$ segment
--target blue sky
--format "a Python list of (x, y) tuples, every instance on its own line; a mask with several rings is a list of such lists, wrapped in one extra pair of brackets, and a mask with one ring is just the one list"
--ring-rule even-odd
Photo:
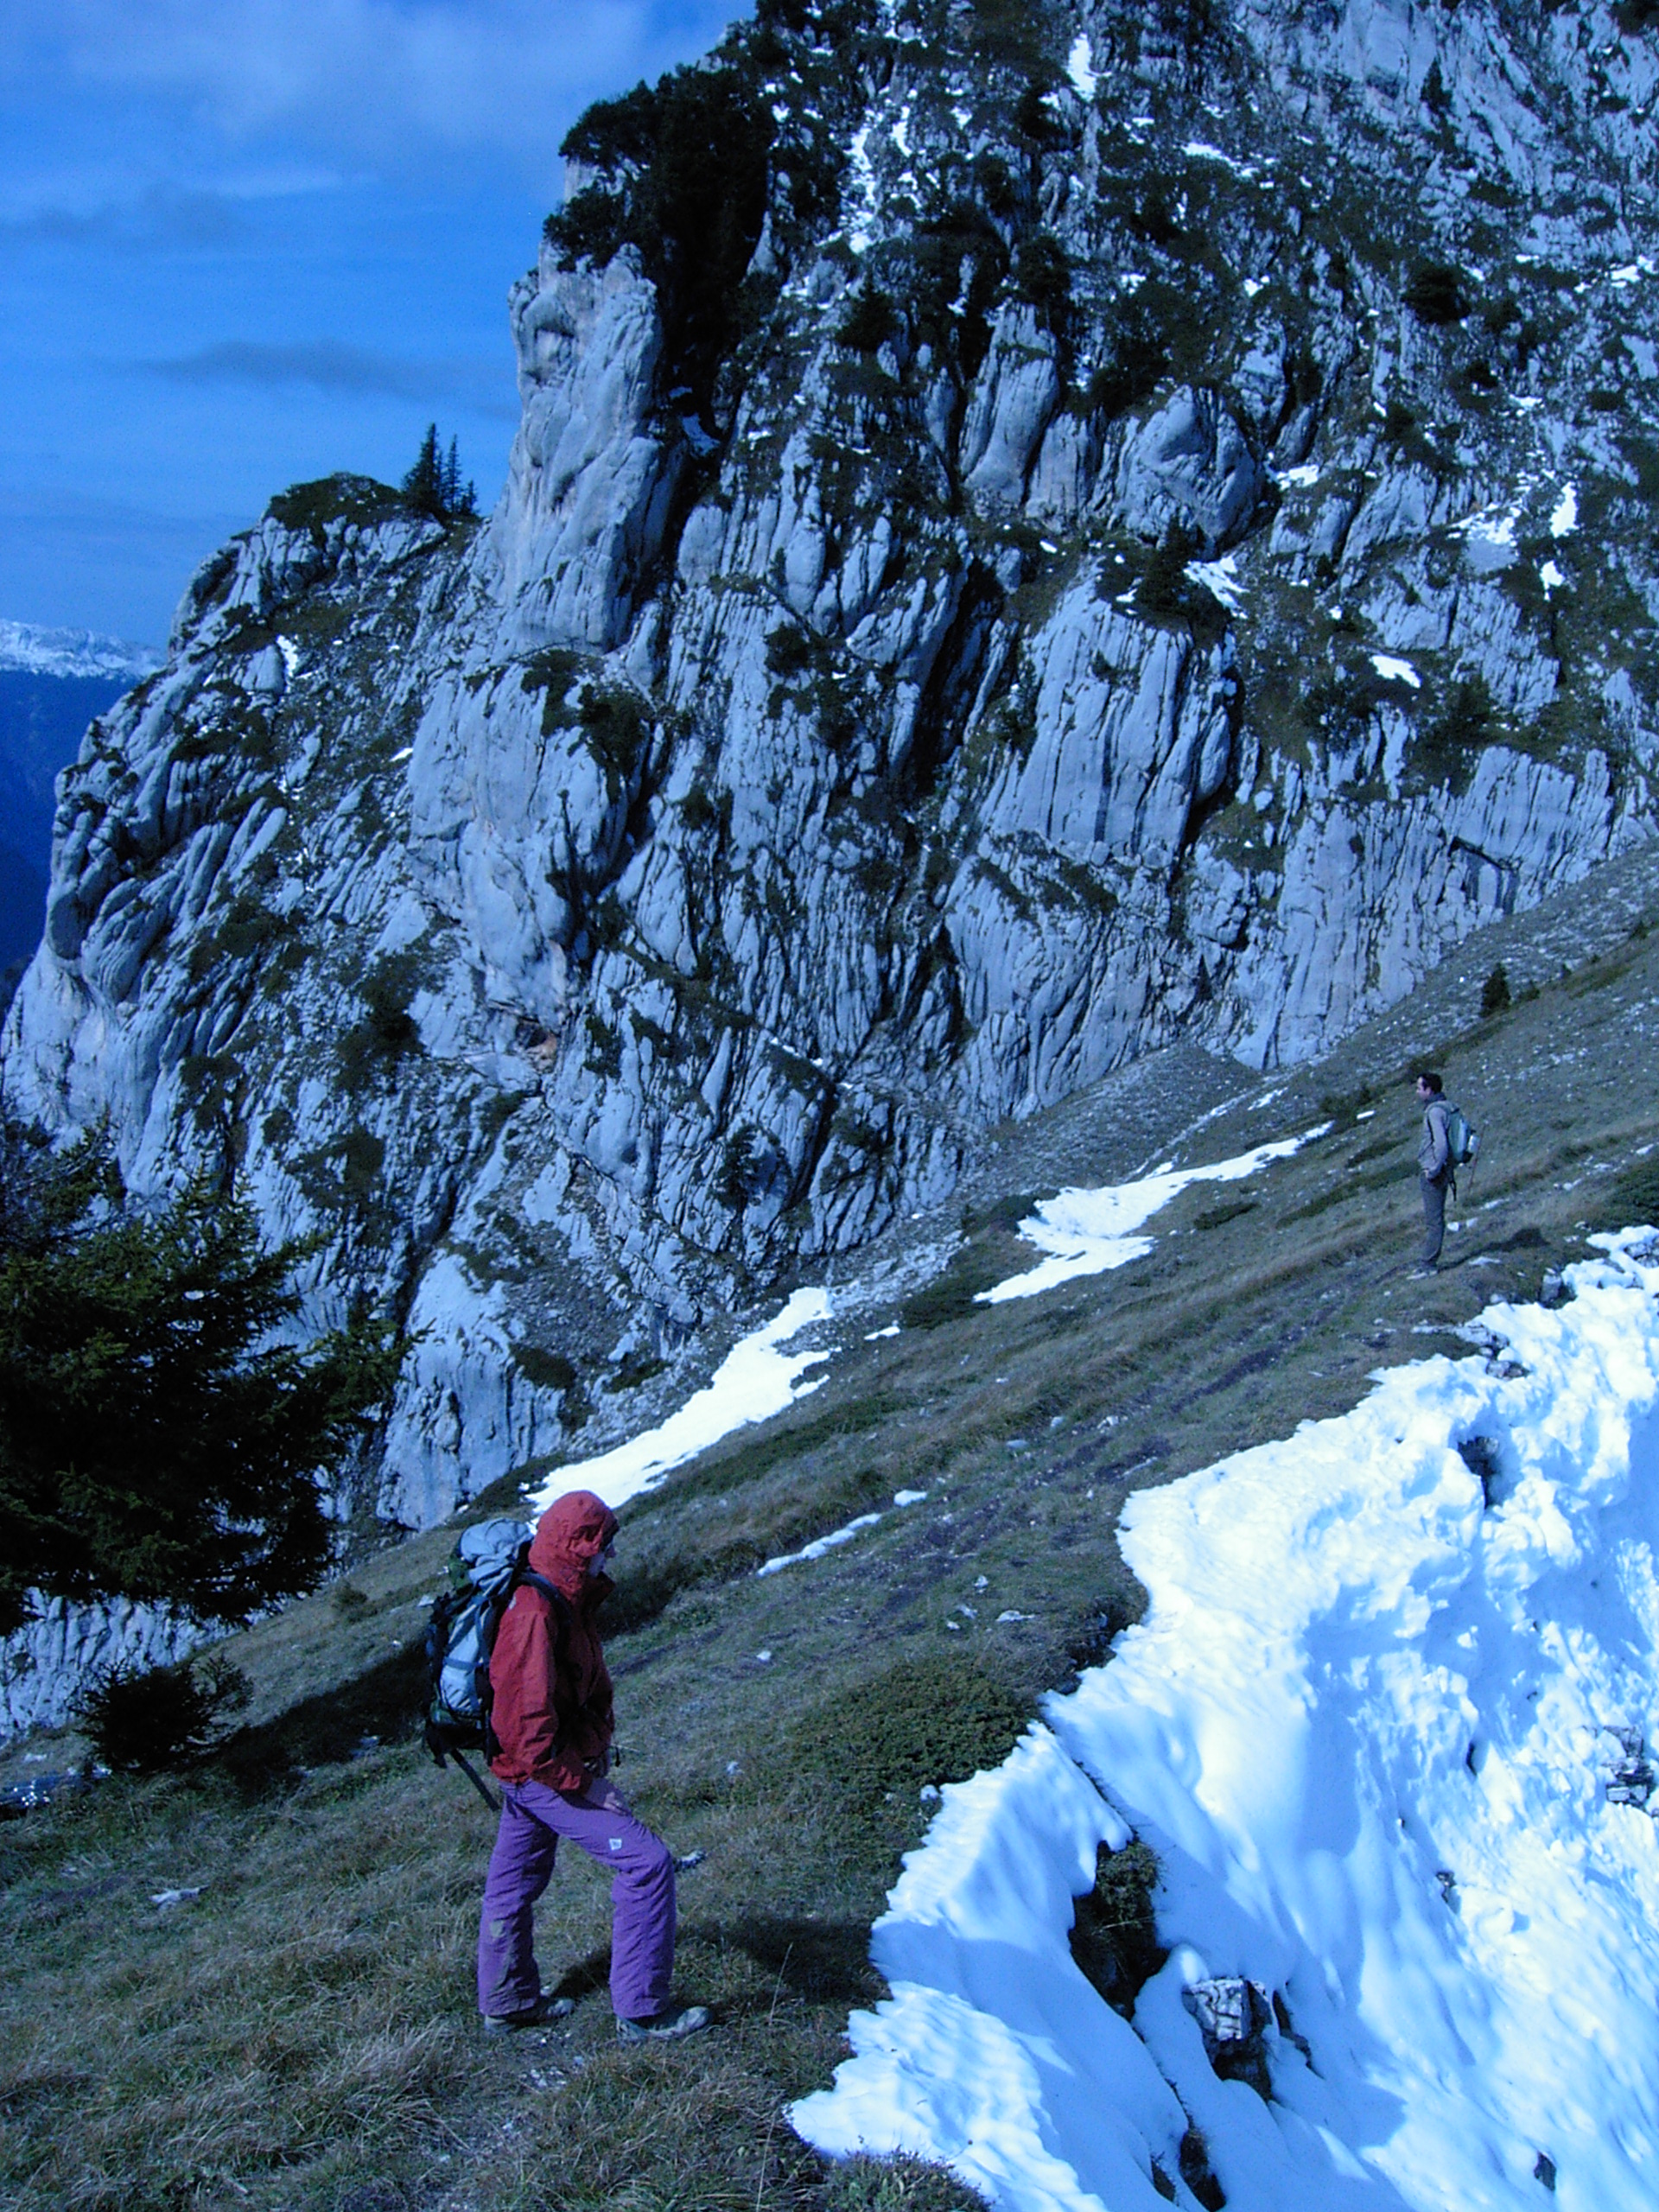
[(194, 565), (288, 483), (346, 467), (396, 480), (410, 464), (428, 420), (459, 437), (463, 463), (487, 506), (499, 491), (518, 411), (504, 300), (511, 281), (533, 261), (543, 217), (561, 196), (560, 138), (584, 105), (702, 52), (742, 8), (740, 0), (4, 0), (0, 8), (0, 616), (159, 642)]

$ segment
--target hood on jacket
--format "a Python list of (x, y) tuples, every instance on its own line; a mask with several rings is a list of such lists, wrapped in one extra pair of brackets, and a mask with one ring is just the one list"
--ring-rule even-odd
[(550, 1581), (567, 1597), (574, 1600), (590, 1585), (589, 1565), (611, 1544), (619, 1526), (617, 1516), (593, 1492), (576, 1490), (556, 1499), (543, 1511), (532, 1538), (529, 1555), (530, 1568)]

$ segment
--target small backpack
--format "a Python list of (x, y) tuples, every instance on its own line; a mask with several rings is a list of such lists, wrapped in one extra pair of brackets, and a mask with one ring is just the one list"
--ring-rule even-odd
[(531, 1529), (518, 1521), (501, 1519), (475, 1524), (462, 1533), (450, 1567), (455, 1586), (435, 1603), (425, 1636), (429, 1695), (424, 1740), (437, 1765), (452, 1758), (490, 1805), (496, 1803), (464, 1756), (466, 1750), (478, 1749), (487, 1761), (501, 1749), (490, 1723), (493, 1697), (489, 1667), (500, 1619), (516, 1589), (528, 1583), (550, 1599), (556, 1637), (563, 1630), (568, 1604), (554, 1586), (527, 1567)]
[(1446, 1132), (1449, 1160), (1452, 1169), (1474, 1164), (1479, 1154), (1481, 1137), (1459, 1106), (1447, 1103)]

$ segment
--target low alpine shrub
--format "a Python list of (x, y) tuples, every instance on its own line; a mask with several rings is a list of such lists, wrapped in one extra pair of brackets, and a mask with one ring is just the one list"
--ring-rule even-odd
[(963, 1780), (1001, 1764), (1031, 1719), (1029, 1705), (1015, 1690), (968, 1656), (940, 1653), (911, 1658), (838, 1691), (794, 1724), (785, 1745), (788, 1764), (795, 1777), (833, 1793), (841, 1832), (857, 1855), (886, 1870), (893, 1855), (918, 1841), (925, 1817), (921, 1789)]
[(1167, 1954), (1159, 1943), (1152, 1898), (1159, 1872), (1156, 1859), (1147, 1846), (1136, 1839), (1116, 1853), (1103, 1843), (1098, 1848), (1093, 1890), (1077, 1900), (1070, 1947), (1079, 1969), (1111, 2005), (1126, 2018), (1131, 2016), (1141, 1986), (1163, 1964)]
[(245, 1708), (251, 1694), (247, 1677), (227, 1660), (212, 1654), (154, 1667), (115, 1666), (99, 1671), (83, 1694), (74, 1716), (100, 1763), (118, 1772), (145, 1775), (179, 1770), (205, 1758), (226, 1739), (230, 1717)]
[(1599, 1210), (1606, 1226), (1615, 1229), (1643, 1224), (1659, 1226), (1659, 1159), (1651, 1158), (1634, 1162), (1615, 1179)]

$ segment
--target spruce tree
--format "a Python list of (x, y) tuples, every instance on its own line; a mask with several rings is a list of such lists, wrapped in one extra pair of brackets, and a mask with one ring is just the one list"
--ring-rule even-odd
[(29, 1618), (31, 1590), (75, 1600), (113, 1594), (165, 1605), (203, 1622), (231, 1624), (315, 1586), (330, 1561), (330, 1533), (317, 1478), (340, 1462), (366, 1416), (390, 1395), (402, 1351), (388, 1326), (361, 1319), (305, 1350), (275, 1339), (299, 1307), (290, 1279), (301, 1247), (263, 1250), (251, 1209), (202, 1179), (149, 1213), (130, 1203), (104, 1137), (56, 1154), (13, 1127), (0, 1134), (0, 1633)]
[(400, 485), (403, 499), (413, 512), (442, 521), (446, 518), (444, 465), (436, 428), (435, 422), (428, 425), (416, 461)]

